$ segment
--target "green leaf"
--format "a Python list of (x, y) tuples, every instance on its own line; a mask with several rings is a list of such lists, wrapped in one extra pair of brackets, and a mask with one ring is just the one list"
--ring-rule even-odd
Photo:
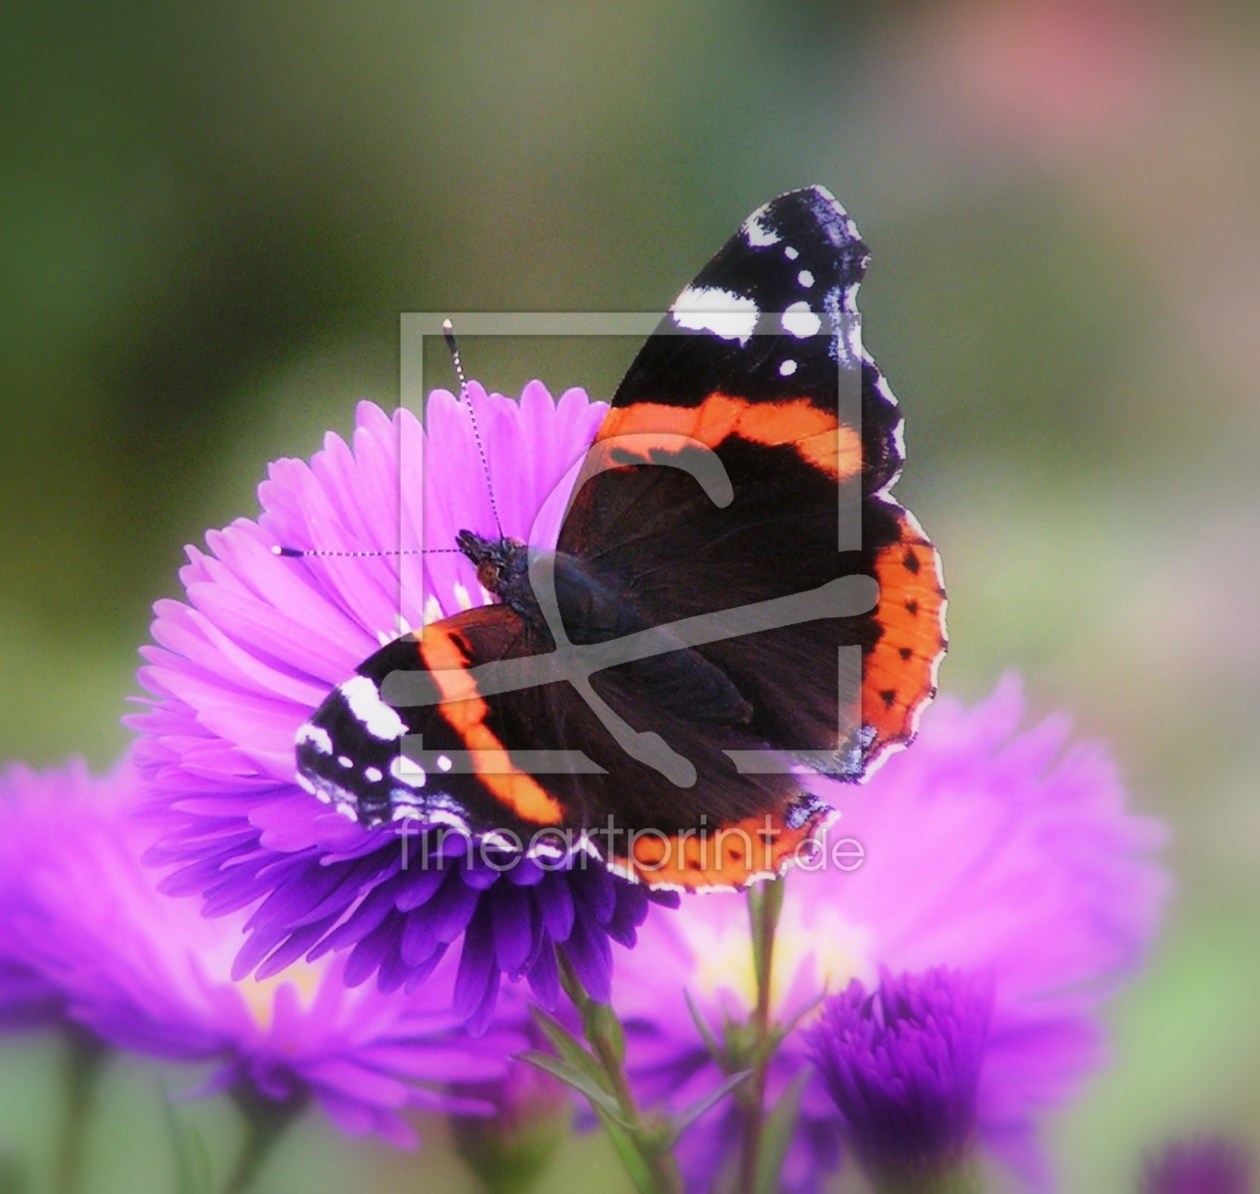
[(528, 1009), (535, 1024), (547, 1037), (554, 1044), (559, 1047), (566, 1043), (574, 1045), (581, 1049), (580, 1042), (561, 1022), (543, 1008), (537, 1005), (531, 1004)]
[(801, 1094), (811, 1075), (811, 1070), (805, 1070), (795, 1076), (764, 1122), (759, 1153), (755, 1188), (758, 1194), (778, 1194), (783, 1163), (795, 1131)]
[(619, 1121), (601, 1113), (601, 1119), (626, 1173), (630, 1178), (639, 1194), (660, 1194), (659, 1187), (655, 1181), (648, 1165), (631, 1135)]
[(620, 1117), (620, 1109), (614, 1097), (588, 1076), (565, 1061), (550, 1054), (539, 1051), (530, 1051), (514, 1055), (515, 1059), (532, 1065), (551, 1075), (586, 1097), (594, 1108), (627, 1130), (633, 1130), (633, 1126), (625, 1123)]
[(557, 1020), (544, 1010), (533, 1005), (530, 1010), (535, 1023), (546, 1037), (548, 1041), (565, 1062), (591, 1079), (602, 1089), (607, 1091), (603, 1073), (596, 1059), (590, 1055), (582, 1043)]
[(212, 1189), (210, 1157), (202, 1136), (192, 1124), (183, 1122), (168, 1098), (163, 1097), (162, 1101), (171, 1137), (176, 1169), (175, 1194), (211, 1194)]
[(720, 1066), (724, 1066), (726, 1060), (724, 1052), (714, 1036), (710, 1026), (694, 1001), (690, 991), (684, 989), (683, 993), (688, 1010), (709, 1054)]
[(800, 1010), (786, 1023), (776, 1025), (772, 1031), (769, 1051), (773, 1054), (785, 1038), (798, 1027), (800, 1023), (816, 1010), (827, 997), (828, 993), (825, 989), (817, 998), (809, 1003)]
[(666, 1138), (666, 1147), (672, 1150), (683, 1132), (701, 1116), (726, 1097), (750, 1076), (753, 1071), (745, 1070), (731, 1076), (711, 1092), (703, 1096), (670, 1120), (668, 1136)]
[(585, 1033), (588, 1041), (594, 1044), (598, 1042), (606, 1043), (616, 1066), (620, 1068), (624, 1062), (626, 1043), (623, 1029), (619, 1019), (609, 1004), (590, 1001), (582, 1008)]

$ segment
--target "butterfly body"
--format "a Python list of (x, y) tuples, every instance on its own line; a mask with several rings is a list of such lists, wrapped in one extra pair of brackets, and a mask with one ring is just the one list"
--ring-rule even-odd
[(412, 819), (534, 855), (587, 847), (619, 871), (653, 885), (692, 888), (739, 885), (779, 872), (810, 845), (830, 810), (801, 784), (801, 768), (846, 780), (859, 779), (889, 750), (910, 741), (945, 647), (939, 559), (914, 519), (888, 495), (901, 463), (901, 416), (874, 363), (861, 348), (852, 301), (867, 255), (849, 219), (825, 191), (815, 188), (782, 196), (757, 212), (680, 297), (632, 366), (581, 466), (554, 551), (464, 530), (456, 541), (495, 603), (462, 612), (384, 646), (330, 695), (298, 737), (298, 774), (310, 789), (365, 825)]
[(555, 648), (549, 623), (542, 611), (530, 577), (531, 564), (546, 567), (554, 577), (557, 605), (574, 643), (596, 642), (644, 628), (634, 618), (633, 609), (622, 592), (600, 580), (588, 564), (566, 553), (533, 553), (525, 544), (509, 538), (487, 539), (465, 530), (456, 537), (458, 546), (476, 567), (479, 582), (489, 593), (517, 614), (525, 623), (529, 631), (547, 651)]

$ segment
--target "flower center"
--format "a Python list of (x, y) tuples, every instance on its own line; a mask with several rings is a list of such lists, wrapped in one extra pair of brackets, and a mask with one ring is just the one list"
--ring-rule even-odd
[(234, 984), (257, 1027), (264, 1032), (269, 1032), (273, 1026), (276, 1005), (280, 989), (287, 985), (294, 989), (299, 1004), (305, 1009), (312, 1007), (321, 986), (327, 979), (326, 966), (300, 961), (291, 964), (280, 974), (267, 979), (243, 978)]
[[(810, 908), (808, 915), (801, 902), (793, 899), (789, 890), (777, 927), (771, 977), (771, 1006), (774, 1016), (785, 1018), (799, 1012), (801, 1006), (826, 991), (833, 994), (844, 989), (853, 978), (872, 983), (879, 973), (871, 954), (869, 930), (845, 920), (833, 908)], [(746, 916), (732, 916), (720, 927), (699, 918), (686, 918), (683, 926), (696, 959), (693, 983), (697, 995), (722, 1002), (732, 1015), (746, 1015), (756, 1005), (756, 985)]]

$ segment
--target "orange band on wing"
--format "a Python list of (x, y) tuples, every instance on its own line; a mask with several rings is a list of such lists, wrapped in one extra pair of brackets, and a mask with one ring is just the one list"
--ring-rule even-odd
[[(627, 435), (676, 437), (683, 436), (715, 449), (731, 435), (764, 446), (791, 445), (806, 462), (841, 481), (859, 474), (863, 462), (860, 434), (853, 428), (839, 424), (835, 416), (804, 399), (753, 402), (715, 392), (697, 407), (641, 402), (608, 411), (596, 437), (596, 442)], [(674, 451), (676, 446), (665, 439), (664, 445)]]
[(437, 625), (430, 625), (424, 629), (420, 642), (420, 655), (442, 694), (437, 710), (460, 736), (471, 758), (475, 774), (497, 799), (523, 820), (537, 825), (555, 825), (563, 822), (563, 807), (542, 788), (534, 778), (513, 765), (505, 746), (485, 724), (488, 707), (468, 669), (469, 659), (456, 636)]
[(902, 511), (899, 541), (881, 549), (876, 555), (875, 574), (881, 590), (875, 618), (883, 632), (864, 662), (862, 694), (862, 721), (875, 730), (874, 752), (889, 744), (909, 741), (915, 731), (918, 711), (936, 692), (936, 672), (947, 645), (944, 624), (945, 598), (938, 555), (911, 514)]
[(822, 807), (797, 828), (788, 828), (781, 813), (754, 816), (710, 831), (687, 831), (671, 835), (649, 830), (637, 830), (631, 835), (629, 856), (614, 855), (612, 862), (630, 877), (647, 885), (692, 889), (709, 888), (743, 888), (756, 879), (780, 874), (801, 856), (797, 853), (820, 832), (828, 811)]

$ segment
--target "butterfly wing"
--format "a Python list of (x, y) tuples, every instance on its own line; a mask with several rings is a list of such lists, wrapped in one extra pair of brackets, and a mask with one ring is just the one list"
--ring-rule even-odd
[[(650, 670), (624, 665), (600, 672), (595, 702), (585, 701), (572, 683), (580, 668), (563, 662), (529, 623), (503, 604), (468, 610), (389, 643), (362, 663), (353, 677), (332, 692), (299, 736), (299, 771), (311, 791), (367, 825), (405, 819), (446, 827), (495, 848), (552, 858), (587, 848), (627, 875), (664, 887), (742, 886), (755, 877), (779, 873), (811, 836), (827, 809), (816, 799), (800, 794), (790, 775), (741, 775), (729, 754), (754, 747), (743, 703), (728, 704), (721, 678), (708, 688), (704, 662), (685, 650), (654, 657)], [(690, 789), (681, 787), (641, 750), (644, 732), (663, 742), (686, 740), (694, 747), (684, 762), (694, 768)], [(694, 743), (698, 715), (705, 731)]]
[[(861, 612), (837, 607), (809, 620), (708, 643), (696, 649), (730, 678), (753, 707), (753, 726), (763, 744), (846, 778), (857, 778), (888, 750), (911, 740), (920, 710), (935, 692), (936, 671), (945, 648), (943, 591), (938, 556), (912, 516), (888, 495), (902, 463), (900, 412), (875, 363), (861, 346), (854, 296), (867, 264), (867, 251), (848, 216), (825, 190), (813, 188), (780, 196), (755, 213), (679, 297), (632, 365), (600, 430), (561, 531), (559, 546), (606, 575), (648, 623), (662, 624), (817, 592), (846, 577), (869, 576), (878, 584), (877, 598)], [(705, 481), (716, 460), (729, 483), (729, 501)]]
[[(532, 709), (518, 710), (505, 734), (502, 715), (477, 692), (466, 668), (474, 651), (483, 660), (509, 660), (535, 653), (541, 645), (528, 627), (508, 606), (492, 605), (472, 609), (427, 627), (421, 635), (406, 634), (383, 646), (360, 664), (353, 677), (335, 687), (298, 734), (297, 757), (300, 782), (320, 798), (366, 826), (406, 819), (445, 825), (473, 835), (535, 823), (559, 823), (563, 819), (541, 790), (499, 757), (490, 773), (492, 752), (502, 753), (504, 736), (517, 740), (534, 718)], [(394, 676), (405, 678), (404, 692), (389, 691)]]

